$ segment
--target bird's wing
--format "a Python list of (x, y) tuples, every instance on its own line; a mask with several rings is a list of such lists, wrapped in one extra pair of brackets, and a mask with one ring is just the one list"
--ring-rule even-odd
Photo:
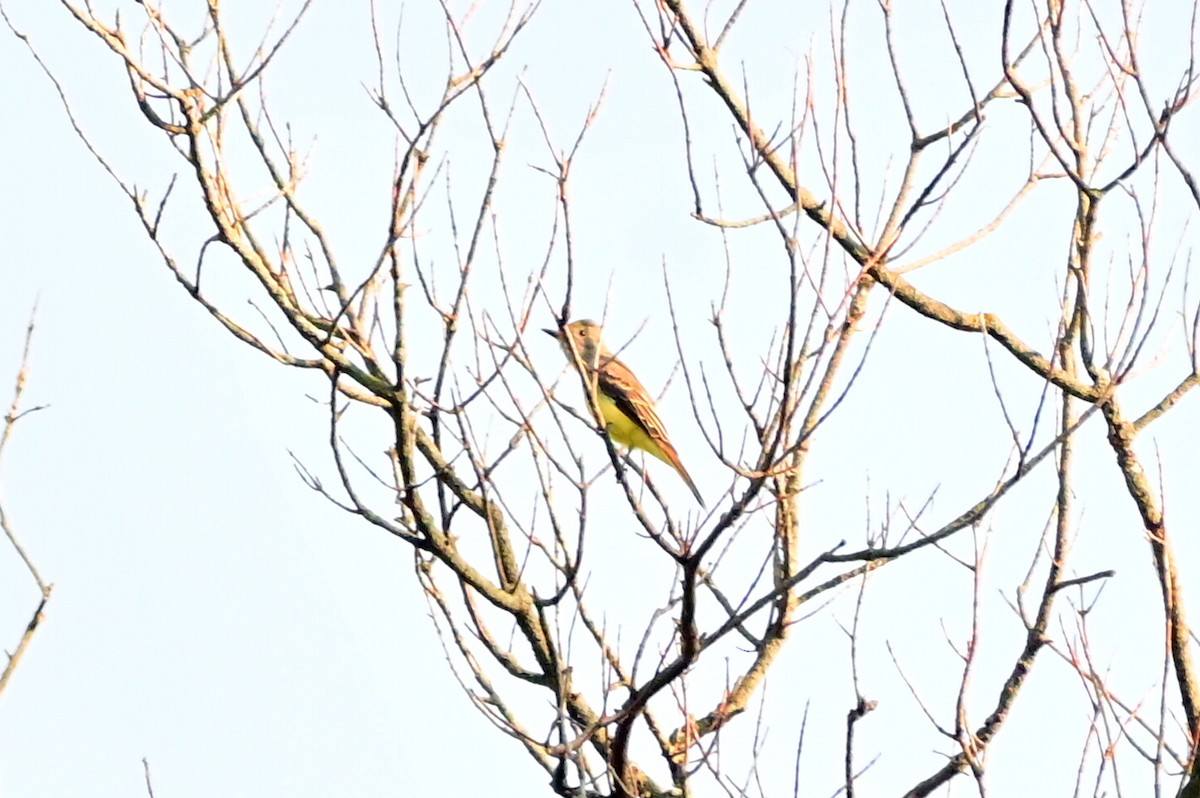
[(629, 368), (616, 358), (610, 358), (603, 362), (598, 372), (598, 387), (601, 393), (609, 397), (618, 408), (633, 421), (654, 441), (673, 454), (664, 426), (657, 412), (654, 402), (649, 393)]
[(612, 401), (616, 407), (643, 430), (660, 448), (670, 464), (684, 480), (701, 506), (705, 506), (702, 496), (668, 437), (651, 395), (628, 367), (614, 356), (602, 361), (597, 374), (598, 390)]

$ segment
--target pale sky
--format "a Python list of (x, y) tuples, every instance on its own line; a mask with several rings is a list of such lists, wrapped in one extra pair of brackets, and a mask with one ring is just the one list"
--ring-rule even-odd
[[(277, 365), (228, 336), (175, 282), (147, 240), (126, 199), (74, 135), (54, 90), (19, 41), (4, 31), (0, 52), (0, 398), (6, 407), (30, 310), (38, 305), (27, 403), (50, 407), (21, 421), (0, 472), (3, 501), (23, 542), (53, 589), (45, 623), (0, 702), (0, 794), (13, 797), (145, 795), (141, 760), (149, 759), (156, 796), (526, 796), (550, 793), (545, 774), (471, 706), (449, 671), (404, 543), (332, 507), (300, 481), (292, 457), (332, 484), (324, 378)], [(676, 362), (662, 282), (665, 264), (692, 368), (720, 374), (721, 357), (709, 319), (725, 288), (725, 253), (716, 229), (694, 221), (675, 92), (630, 3), (546, 2), (497, 72), (491, 102), (507, 109), (521, 75), (557, 147), (568, 147), (607, 80), (602, 107), (571, 176), (578, 316), (602, 317), (622, 356), (656, 392)], [(844, 540), (855, 550), (899, 503), (914, 512), (934, 493), (921, 528), (936, 529), (977, 501), (1004, 471), (1012, 442), (987, 375), (990, 353), (1014, 424), (1029, 435), (1043, 386), (1002, 351), (891, 306), (859, 379), (813, 446), (802, 506), (807, 557)], [(270, 105), (312, 155), (304, 195), (354, 271), (367, 268), (385, 239), (394, 136), (362, 86), (376, 80), (368, 4), (317, 2), (268, 74)], [(936, 732), (906, 687), (887, 646), (942, 725), (951, 725), (961, 666), (955, 651), (970, 630), (971, 577), (944, 555), (929, 551), (880, 570), (867, 585), (859, 665), (863, 693), (880, 705), (858, 728), (856, 764), (879, 757), (859, 786), (863, 795), (895, 795), (933, 772), (955, 748)], [(1069, 576), (1115, 568), (1089, 621), (1093, 652), (1121, 697), (1157, 718), (1161, 664), (1160, 600), (1149, 552), (1097, 418), (1078, 437), (1077, 542)], [(839, 788), (846, 713), (854, 704), (845, 626), (852, 618), (857, 586), (796, 627), (766, 686), (761, 775), (766, 796), (789, 796), (800, 720), (809, 707), (800, 795), (831, 795)], [(1048, 180), (986, 243), (909, 275), (920, 288), (964, 310), (998, 312), (1032, 346), (1049, 351), (1074, 208), (1065, 184)], [(182, 162), (136, 112), (120, 62), (54, 3), (4, 0), (5, 10), (57, 73), (82, 126), (121, 175), (158, 197)], [(993, 795), (1070, 794), (1092, 709), (1076, 676), (1046, 650), (989, 759)], [(985, 718), (1024, 635), (1005, 602), (1024, 576), (1054, 503), (1052, 457), (981, 525), (991, 548), (982, 592), (980, 658), (968, 705), (973, 726)], [(828, 5), (752, 2), (726, 61), (773, 126), (790, 115), (794, 75), (812, 51), (818, 113), (829, 113)], [(502, 259), (485, 255), (478, 307), (499, 312), (498, 267), (520, 294), (543, 261), (556, 210), (546, 146), (526, 100), (519, 96), (496, 206)], [(594, 487), (598, 509), (585, 556), (589, 599), (629, 648), (672, 587), (672, 565), (638, 531), (610, 475)], [(862, 126), (865, 205), (898, 180), (909, 134), (888, 76), (875, 3), (852, 3), (851, 121)], [(992, 107), (973, 167), (910, 259), (934, 252), (989, 219), (1017, 189), (1030, 155), (1025, 118), (1013, 102)], [(777, 233), (765, 226), (731, 235), (733, 345), (745, 375), (758, 374), (788, 295)], [(1159, 468), (1188, 599), (1200, 603), (1196, 524), (1200, 408), (1191, 397), (1145, 432), (1138, 453)], [(899, 28), (900, 53), (920, 123), (929, 130), (960, 114), (969, 101), (934, 4), (920, 2)], [(718, 165), (728, 218), (763, 213), (746, 180), (729, 117), (694, 75), (683, 74), (706, 201), (714, 212), (713, 166)], [(1186, 374), (1183, 312), (1196, 307), (1175, 276), (1152, 349), (1124, 396), (1132, 412), (1141, 412)], [(404, 2), (403, 66), (419, 100), (437, 89), (445, 47), (435, 2)], [(678, 377), (659, 406), (690, 471), (714, 506), (731, 477), (705, 445)], [(1194, 249), (1196, 207), (1168, 180), (1161, 196), (1152, 271), (1155, 289)], [(998, 77), (999, 10), (948, 2), (977, 85), (989, 90)], [(445, 136), (455, 201), (470, 205), (488, 154), (467, 105)], [(12, 650), (38, 597), (15, 555), (0, 547), (0, 641)], [(1147, 19), (1149, 81), (1174, 86), (1192, 19), (1161, 12)], [(184, 174), (167, 219), (185, 264), (210, 232)], [(248, 282), (228, 256), (205, 263), (205, 290), (254, 325)], [(1133, 251), (1131, 203), (1113, 198), (1106, 254), (1118, 282)], [(758, 702), (723, 737), (728, 777), (745, 784)], [(543, 302), (525, 341), (543, 375), (562, 368)], [(1125, 746), (1120, 763), (1124, 795), (1151, 795), (1150, 769)], [(719, 659), (695, 674), (695, 700), (707, 710), (725, 679)], [(1200, 170), (1196, 117), (1183, 115), (1175, 142), (1183, 159)], [(376, 422), (355, 427), (361, 454), (374, 457), (390, 444)], [(671, 472), (649, 464), (681, 517), (691, 496)], [(257, 41), (273, 4), (249, 4), (241, 44)], [(575, 444), (595, 472), (606, 460), (602, 445), (580, 428)], [(445, 265), (452, 251), (430, 211), (430, 252)], [(481, 3), (477, 45), (508, 4)], [(738, 440), (743, 424), (727, 386), (715, 390)], [(544, 718), (548, 697), (523, 691), (517, 704)], [(563, 284), (561, 248), (548, 286), (557, 309)], [(1038, 425), (1041, 443), (1053, 436), (1054, 398)], [(575, 382), (561, 381), (566, 402), (580, 406)], [(949, 547), (970, 558), (969, 531)], [(266, 187), (261, 173), (246, 168), (246, 186)], [(975, 794), (968, 778), (957, 779), (952, 794)], [(140, 20), (137, 4), (123, 3), (126, 24)], [(755, 569), (754, 550), (730, 566)], [(389, 45), (397, 8), (386, 9)], [(495, 425), (493, 445), (512, 432)], [(1074, 623), (1064, 599), (1058, 618)], [(1077, 633), (1054, 624), (1063, 642)]]

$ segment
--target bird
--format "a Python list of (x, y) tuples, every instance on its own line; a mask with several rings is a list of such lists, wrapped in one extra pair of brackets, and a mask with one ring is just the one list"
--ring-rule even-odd
[(669, 439), (651, 396), (632, 371), (609, 350), (602, 341), (600, 325), (588, 318), (572, 322), (561, 329), (546, 329), (542, 330), (557, 340), (570, 363), (576, 364), (576, 353), (585, 370), (588, 384), (595, 386), (599, 408), (608, 434), (612, 440), (630, 450), (641, 449), (673, 467), (687, 485), (701, 506), (705, 506), (702, 496)]

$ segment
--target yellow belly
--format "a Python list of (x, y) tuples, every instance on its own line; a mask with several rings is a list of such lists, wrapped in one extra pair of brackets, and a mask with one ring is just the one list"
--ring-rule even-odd
[(647, 452), (669, 465), (674, 466), (661, 447), (636, 423), (621, 411), (613, 401), (601, 393), (598, 398), (599, 407), (607, 427), (608, 434), (614, 442), (630, 449), (640, 449)]

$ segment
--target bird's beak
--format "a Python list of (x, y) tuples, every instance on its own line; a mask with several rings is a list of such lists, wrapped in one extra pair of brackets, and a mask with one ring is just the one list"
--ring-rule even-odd
[(557, 339), (560, 337), (559, 331), (550, 329), (543, 329), (542, 331), (547, 334)]

